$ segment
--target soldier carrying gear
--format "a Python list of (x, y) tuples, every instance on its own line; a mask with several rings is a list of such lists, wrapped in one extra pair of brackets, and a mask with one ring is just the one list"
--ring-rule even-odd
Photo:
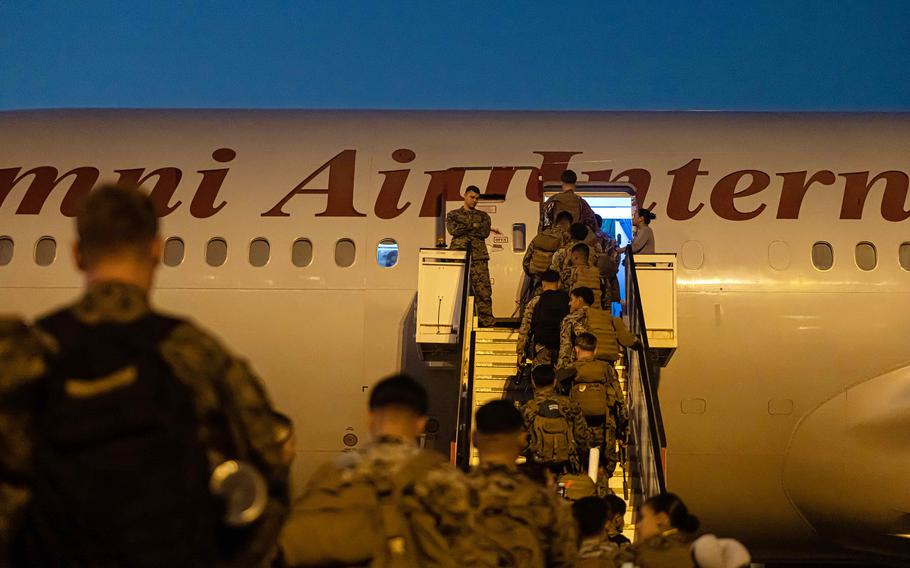
[(470, 278), (480, 327), (489, 327), (495, 323), (492, 308), (492, 292), (489, 271), (489, 254), (484, 240), (491, 234), (491, 218), (486, 212), (476, 209), (480, 194), (479, 188), (473, 185), (466, 187), (463, 206), (448, 213), (446, 217), (447, 230), (452, 237), (449, 248), (456, 250), (471, 250)]
[(596, 220), (595, 215), (589, 204), (581, 197), (577, 195), (575, 191), (577, 180), (577, 174), (572, 170), (567, 169), (561, 174), (562, 192), (550, 197), (544, 204), (544, 213), (546, 221), (550, 224), (554, 222), (560, 212), (565, 211), (569, 212), (574, 220), (583, 224), (593, 230), (596, 226)]
[(342, 454), (316, 471), (295, 503), (279, 540), (279, 558), (284, 566), (366, 566), (412, 568), (427, 566), (455, 567), (474, 547), (469, 492), (464, 475), (449, 464), (440, 453), (418, 449), (417, 440), (427, 421), (428, 400), (425, 388), (407, 375), (397, 375), (382, 380), (371, 388), (369, 403), (369, 428), (374, 441), (358, 451)]
[(590, 248), (585, 243), (578, 243), (571, 249), (570, 262), (561, 275), (560, 279), (563, 290), (572, 290), (579, 287), (590, 288), (595, 296), (593, 306), (600, 307), (603, 296), (603, 282), (598, 268), (589, 262), (590, 254)]
[(609, 312), (590, 307), (594, 300), (594, 293), (588, 288), (580, 287), (572, 290), (570, 294), (570, 312), (562, 321), (560, 335), (560, 349), (556, 369), (568, 369), (575, 360), (574, 347), (575, 338), (581, 333), (589, 332), (597, 336), (598, 346), (596, 358), (614, 362), (619, 356), (619, 345), (636, 349), (642, 345), (637, 338), (628, 331), (621, 318), (614, 318)]
[(569, 396), (581, 408), (590, 431), (592, 446), (601, 445), (601, 463), (604, 467), (604, 473), (600, 481), (605, 481), (611, 476), (619, 460), (616, 445), (617, 440), (625, 441), (625, 432), (628, 422), (628, 415), (621, 387), (612, 364), (594, 357), (597, 344), (597, 338), (592, 333), (581, 333), (576, 337), (574, 345), (576, 360), (573, 366), (574, 374)]
[(538, 276), (550, 268), (554, 253), (569, 240), (569, 229), (573, 222), (572, 214), (564, 210), (557, 215), (554, 225), (546, 228), (535, 236), (530, 243), (523, 259), (524, 272), (530, 276)]
[(532, 359), (534, 365), (552, 364), (558, 354), (561, 322), (569, 312), (569, 295), (558, 287), (558, 274), (548, 269), (541, 276), (543, 290), (541, 294), (531, 299), (525, 308), (519, 331), (519, 336), (516, 348), (520, 366), (527, 357)]
[(532, 370), (532, 378), (535, 388), (535, 397), (524, 405), (522, 412), (526, 428), (529, 433), (528, 449), (530, 458), (537, 462), (544, 463), (556, 474), (579, 472), (580, 462), (579, 454), (589, 451), (589, 432), (580, 408), (566, 396), (557, 394), (555, 390), (555, 371), (551, 365), (539, 365)]
[(585, 226), (579, 223), (573, 223), (569, 229), (569, 240), (558, 250), (553, 255), (550, 268), (561, 274), (567, 267), (571, 265), (571, 252), (574, 247), (579, 244), (584, 244), (590, 247), (588, 262), (593, 266), (597, 266), (597, 258), (600, 253), (599, 244), (591, 239), (592, 232)]
[[(87, 283), (83, 296), (72, 305), (40, 319), (33, 328), (22, 324), (0, 335), (0, 449), (0, 565), (79, 566), (252, 566), (267, 562), (288, 506), (288, 465), (275, 436), (283, 428), (259, 379), (210, 335), (187, 321), (158, 314), (149, 304), (149, 294), (162, 251), (154, 202), (136, 187), (105, 186), (92, 191), (82, 203), (76, 221), (78, 240), (73, 253)], [(262, 514), (254, 524), (238, 529), (250, 508), (227, 518), (217, 513), (233, 501), (220, 502), (210, 489), (227, 463), (232, 470), (257, 471), (255, 487), (266, 486), (257, 503)], [(15, 547), (16, 559), (10, 562), (8, 545)]]
[(510, 401), (496, 400), (487, 403), (477, 410), (475, 420), (474, 443), (478, 450), (480, 464), (469, 473), (468, 480), (472, 490), (474, 524), (478, 534), (476, 541), (476, 554), (483, 566), (524, 568), (573, 567), (577, 550), (577, 533), (568, 510), (554, 493), (545, 486), (532, 480), (517, 468), (516, 462), (527, 441), (522, 415)]

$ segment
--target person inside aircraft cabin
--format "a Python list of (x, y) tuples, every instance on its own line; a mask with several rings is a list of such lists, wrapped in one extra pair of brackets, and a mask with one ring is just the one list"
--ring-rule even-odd
[(633, 220), (636, 230), (634, 237), (631, 243), (633, 254), (655, 254), (655, 240), (653, 230), (650, 226), (651, 221), (653, 221), (657, 216), (648, 209), (640, 208), (636, 216)]
[(485, 241), (491, 232), (491, 217), (485, 212), (477, 209), (480, 193), (479, 187), (471, 185), (465, 189), (463, 206), (449, 212), (446, 217), (446, 229), (452, 237), (449, 248), (457, 250), (471, 250), (470, 280), (480, 327), (489, 327), (495, 323), (492, 308), (492, 292), (489, 271), (489, 255)]
[[(186, 320), (160, 314), (150, 303), (150, 293), (161, 258), (162, 244), (155, 207), (148, 195), (135, 187), (102, 186), (85, 197), (76, 219), (75, 261), (85, 278), (85, 290), (74, 303), (39, 319), (34, 325), (0, 323), (0, 566), (256, 566), (268, 561), (288, 506), (288, 455), (282, 443), (292, 425), (272, 408), (263, 384), (244, 361), (233, 356), (213, 336)], [(218, 512), (225, 504), (210, 488), (219, 466), (241, 458), (257, 470), (266, 483), (265, 508), (256, 524), (234, 531), (230, 544), (218, 537), (231, 521)]]
[(552, 364), (558, 354), (561, 322), (569, 312), (569, 295), (563, 290), (559, 290), (559, 275), (550, 269), (541, 273), (542, 287), (541, 294), (532, 298), (525, 307), (519, 330), (519, 335), (516, 347), (519, 365), (523, 364), (526, 358), (530, 358), (533, 365)]
[(589, 204), (580, 196), (576, 192), (577, 174), (572, 170), (567, 169), (561, 175), (562, 191), (550, 197), (544, 204), (544, 214), (548, 224), (553, 224), (561, 211), (568, 211), (574, 220), (583, 224), (593, 230), (597, 227), (595, 215)]

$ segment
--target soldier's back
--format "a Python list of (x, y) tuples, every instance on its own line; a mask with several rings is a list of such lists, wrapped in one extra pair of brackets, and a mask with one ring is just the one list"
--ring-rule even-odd
[(546, 487), (532, 480), (515, 468), (502, 465), (480, 465), (467, 476), (471, 487), (480, 563), (486, 566), (517, 567), (572, 566), (576, 552), (576, 536), (568, 508)]

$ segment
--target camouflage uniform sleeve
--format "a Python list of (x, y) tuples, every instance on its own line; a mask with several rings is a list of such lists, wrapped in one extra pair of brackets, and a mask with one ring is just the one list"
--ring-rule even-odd
[[(463, 473), (446, 463), (442, 463), (437, 467), (431, 470), (414, 487), (414, 497), (420, 505), (412, 515), (412, 526), (424, 533), (417, 535), (417, 542), (432, 544), (423, 546), (423, 552), (431, 556), (432, 566), (456, 566), (456, 554), (470, 552), (474, 534), (471, 511), (470, 489)], [(439, 556), (434, 556), (434, 549)], [(433, 532), (427, 529), (433, 527)]]
[(572, 335), (573, 323), (571, 313), (563, 319), (560, 328), (559, 354), (556, 365), (556, 369), (568, 368), (571, 364), (571, 357), (573, 346)]
[(523, 257), (522, 264), (524, 272), (529, 275), (531, 274), (530, 269), (531, 262), (534, 250), (534, 245), (533, 240), (529, 244)]
[(621, 318), (615, 317), (614, 316), (613, 321), (617, 339), (620, 344), (626, 347), (630, 347), (636, 343), (637, 339), (628, 329)]
[(28, 480), (32, 467), (33, 432), (32, 415), (35, 403), (35, 388), (45, 371), (44, 348), (38, 334), (20, 320), (0, 320), (0, 566), (10, 565), (9, 552), (10, 538), (14, 531), (17, 520), (29, 498)]
[(480, 211), (480, 226), (475, 229), (475, 236), (482, 240), (484, 240), (489, 237), (492, 229), (491, 223), (492, 221), (490, 215), (483, 211)]
[(568, 568), (575, 566), (578, 550), (577, 546), (578, 538), (576, 522), (572, 514), (571, 508), (568, 503), (560, 499), (554, 494), (548, 491), (547, 498), (552, 511), (553, 526), (549, 530), (546, 565), (549, 567)]
[(562, 270), (563, 259), (565, 256), (567, 248), (561, 247), (554, 252), (551, 262), (550, 269), (555, 271), (561, 274)]
[(595, 214), (590, 206), (584, 198), (580, 198), (580, 202), (581, 216), (580, 222), (584, 224), (593, 229), (597, 226)]
[(569, 405), (568, 417), (572, 425), (574, 436), (580, 451), (587, 452), (591, 446), (591, 437), (588, 426), (581, 409), (577, 404), (573, 402)]
[(519, 330), (519, 335), (516, 347), (516, 351), (518, 355), (522, 355), (526, 353), (530, 336), (533, 314), (539, 300), (539, 296), (535, 296), (526, 305)]
[(446, 217), (446, 227), (448, 232), (454, 237), (459, 237), (468, 235), (471, 231), (471, 227), (466, 221), (463, 215), (459, 214), (459, 210), (453, 210), (448, 213)]

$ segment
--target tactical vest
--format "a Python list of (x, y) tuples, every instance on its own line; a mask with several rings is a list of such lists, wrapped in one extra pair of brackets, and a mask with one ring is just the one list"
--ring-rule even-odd
[(547, 290), (541, 294), (532, 317), (531, 331), (534, 342), (545, 346), (551, 349), (558, 349), (560, 342), (560, 331), (562, 319), (569, 313), (569, 295), (563, 290)]
[(549, 269), (553, 255), (559, 248), (562, 244), (562, 238), (552, 230), (547, 230), (536, 235), (531, 243), (533, 250), (530, 265), (530, 272), (533, 274), (539, 274)]
[(581, 287), (587, 287), (591, 289), (594, 294), (594, 302), (593, 307), (601, 307), (601, 289), (600, 272), (596, 267), (592, 266), (572, 267), (571, 285), (570, 289)]
[(619, 357), (619, 349), (612, 314), (607, 311), (591, 307), (587, 311), (587, 317), (588, 329), (597, 339), (597, 347), (594, 358), (609, 361), (616, 361)]

